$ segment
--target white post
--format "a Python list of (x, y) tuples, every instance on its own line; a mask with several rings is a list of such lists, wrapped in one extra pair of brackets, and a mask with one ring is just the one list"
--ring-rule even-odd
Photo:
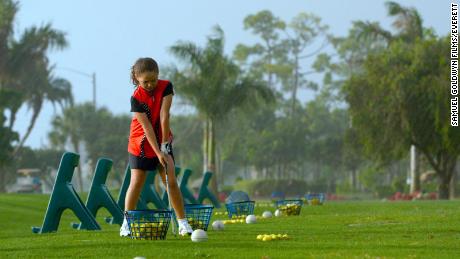
[(410, 151), (410, 175), (411, 179), (410, 192), (412, 193), (416, 191), (420, 191), (420, 186), (419, 167), (418, 163), (416, 147), (412, 144)]

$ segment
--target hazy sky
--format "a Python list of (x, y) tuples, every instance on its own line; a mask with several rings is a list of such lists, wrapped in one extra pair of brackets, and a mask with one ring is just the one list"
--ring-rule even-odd
[[(313, 1), (273, 0), (243, 0), (221, 1), (205, 0), (185, 1), (171, 0), (167, 1), (65, 0), (20, 0), (20, 9), (16, 19), (15, 30), (18, 35), (27, 27), (51, 22), (54, 28), (65, 31), (70, 45), (66, 50), (50, 53), (50, 60), (57, 66), (56, 74), (69, 80), (72, 84), (76, 102), (92, 101), (92, 87), (90, 78), (64, 70), (69, 68), (88, 73), (97, 72), (97, 104), (105, 106), (115, 113), (128, 113), (130, 106), (129, 99), (133, 89), (129, 79), (129, 68), (138, 57), (151, 56), (159, 62), (160, 67), (178, 61), (167, 52), (167, 48), (180, 40), (191, 41), (203, 46), (213, 26), (217, 24), (224, 30), (226, 38), (226, 53), (231, 54), (237, 43), (254, 43), (256, 38), (243, 28), (243, 21), (246, 16), (268, 8), (275, 15), (288, 22), (300, 12), (309, 12), (321, 17), (324, 24), (328, 25), (333, 35), (345, 35), (349, 29), (353, 20), (380, 21), (384, 27), (389, 28), (391, 21), (387, 16), (384, 1), (352, 0)], [(449, 12), (451, 0), (416, 0), (412, 1), (397, 1), (405, 6), (415, 7), (420, 13), (424, 21), (424, 26), (433, 27), (440, 36), (448, 33), (450, 19)], [(36, 148), (47, 144), (47, 133), (50, 129), (50, 122), (54, 113), (52, 105), (46, 104), (26, 144)], [(20, 112), (15, 128), (23, 136), (31, 114), (24, 106)], [(305, 100), (311, 97), (311, 93), (302, 93), (301, 98)], [(173, 112), (182, 112), (179, 108)]]

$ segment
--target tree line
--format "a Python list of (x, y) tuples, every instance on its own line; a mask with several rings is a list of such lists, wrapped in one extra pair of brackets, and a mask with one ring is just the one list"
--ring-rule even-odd
[[(175, 105), (189, 105), (195, 110), (193, 114), (173, 116), (171, 125), (175, 135), (174, 146), (177, 163), (196, 172), (215, 171), (212, 186), (214, 190), (223, 188), (224, 180), (240, 175), (244, 178), (271, 179), (295, 179), (320, 184), (324, 191), (335, 192), (339, 190), (380, 192), (382, 186), (392, 186), (390, 191), (404, 191), (409, 150), (412, 145), (419, 151), (420, 171), (433, 170), (438, 177), (437, 189), (440, 198), (448, 198), (460, 150), (460, 131), (449, 123), (450, 109), (448, 72), (450, 60), (449, 51), (449, 35), (439, 36), (433, 29), (425, 27), (417, 10), (387, 1), (386, 8), (393, 21), (392, 28), (386, 30), (377, 22), (355, 21), (346, 36), (338, 37), (330, 34), (327, 26), (314, 14), (300, 13), (289, 22), (284, 21), (267, 9), (247, 16), (243, 22), (244, 28), (258, 38), (257, 44), (238, 44), (230, 55), (224, 52), (225, 33), (218, 25), (213, 28), (203, 47), (188, 41), (179, 41), (167, 50), (181, 65), (163, 69), (160, 76), (171, 80), (176, 88)], [(24, 156), (49, 157), (50, 152), (23, 147), (45, 102), (57, 104), (61, 112), (52, 119), (52, 130), (49, 134), (50, 150), (57, 154), (70, 145), (77, 153), (82, 146), (88, 151), (89, 162), (93, 166), (98, 157), (105, 156), (114, 159), (115, 179), (120, 182), (126, 162), (130, 114), (112, 114), (106, 107), (96, 108), (89, 103), (73, 104), (70, 83), (62, 78), (55, 77), (46, 55), (49, 50), (66, 48), (65, 33), (54, 29), (50, 24), (26, 29), (18, 40), (13, 37), (13, 25), (18, 3), (8, 0), (0, 0), (0, 28), (0, 189), (13, 180), (12, 172), (22, 165)], [(33, 110), (27, 133), (22, 137), (13, 130), (17, 112), (24, 104)], [(315, 96), (312, 100), (304, 101), (299, 98), (299, 91), (308, 91)], [(312, 80), (313, 75), (322, 77), (322, 82)], [(78, 182), (83, 182), (79, 171)]]

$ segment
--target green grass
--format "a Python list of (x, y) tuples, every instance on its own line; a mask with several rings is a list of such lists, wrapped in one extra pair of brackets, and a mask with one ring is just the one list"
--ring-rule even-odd
[[(30, 227), (41, 225), (48, 201), (48, 195), (8, 195), (2, 194), (0, 198), (0, 258), (63, 258), (67, 257), (98, 258), (132, 258), (136, 256), (143, 256), (147, 258), (460, 258), (460, 201), (381, 202), (377, 201), (345, 202), (328, 202), (322, 206), (304, 206), (300, 216), (283, 217), (257, 221), (254, 225), (240, 224), (226, 225), (224, 232), (208, 231), (209, 241), (201, 243), (192, 243), (189, 238), (177, 238), (169, 234), (167, 240), (157, 241), (132, 240), (118, 237), (119, 226), (106, 224), (102, 218), (109, 213), (103, 209), (99, 213), (97, 219), (103, 229), (102, 231), (79, 231), (70, 228), (70, 222), (78, 220), (70, 210), (63, 214), (58, 232), (50, 234), (33, 234)], [(287, 233), (292, 239), (267, 242), (256, 240), (256, 235), (265, 233)], [(274, 210), (269, 207), (256, 207), (256, 214), (260, 215), (265, 210)], [(223, 216), (213, 216), (213, 221), (217, 218), (225, 219)]]

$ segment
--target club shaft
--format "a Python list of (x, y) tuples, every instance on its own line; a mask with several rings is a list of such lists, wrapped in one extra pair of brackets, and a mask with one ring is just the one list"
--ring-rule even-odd
[[(165, 167), (165, 175), (166, 189), (168, 197), (168, 209), (171, 210), (172, 210), (171, 201), (171, 197), (169, 185), (168, 172), (168, 166), (166, 162)], [(174, 222), (171, 222), (172, 231), (175, 236), (176, 234)]]

